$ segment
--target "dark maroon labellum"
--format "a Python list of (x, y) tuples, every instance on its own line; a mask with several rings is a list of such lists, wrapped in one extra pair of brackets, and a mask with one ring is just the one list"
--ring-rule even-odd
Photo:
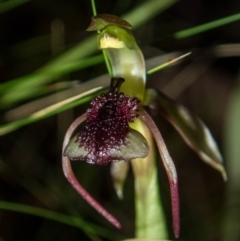
[(136, 98), (132, 98), (121, 93), (115, 92), (108, 92), (110, 93), (100, 95), (90, 103), (90, 107), (87, 111), (86, 125), (83, 130), (72, 139), (66, 148), (64, 153), (72, 160), (83, 160), (89, 163), (103, 165), (111, 161), (116, 161), (123, 160), (128, 161), (135, 158), (142, 157), (146, 157), (148, 153), (148, 145), (144, 137), (138, 132), (129, 127), (129, 123), (133, 122), (138, 116), (136, 112), (138, 109), (139, 102)]
[(138, 100), (126, 96), (122, 93), (109, 93), (107, 94), (103, 94), (95, 99), (91, 102), (91, 106), (87, 112), (87, 124), (84, 129), (82, 133), (78, 134), (77, 139), (80, 147), (83, 146), (89, 152), (88, 156), (90, 162), (96, 162), (96, 161), (100, 164), (105, 164), (109, 162), (111, 157), (109, 155), (110, 150), (124, 144), (124, 140), (129, 130), (128, 123), (133, 121), (137, 116), (137, 114), (133, 112), (138, 108)]

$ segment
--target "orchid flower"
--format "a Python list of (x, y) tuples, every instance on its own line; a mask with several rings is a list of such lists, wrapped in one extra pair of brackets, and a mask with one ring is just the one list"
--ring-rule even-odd
[[(99, 48), (103, 50), (109, 59), (112, 70), (112, 81), (108, 92), (101, 95), (92, 100), (86, 113), (77, 118), (70, 126), (64, 138), (62, 163), (65, 176), (74, 188), (88, 203), (117, 228), (121, 227), (120, 222), (93, 198), (79, 183), (72, 170), (70, 160), (76, 160), (85, 161), (91, 164), (104, 165), (111, 163), (111, 173), (118, 196), (122, 198), (122, 190), (128, 169), (129, 162), (131, 163), (135, 177), (136, 187), (136, 199), (140, 196), (140, 200), (146, 197), (152, 180), (157, 181), (153, 138), (155, 142), (168, 177), (171, 196), (173, 228), (175, 237), (179, 237), (180, 229), (178, 178), (174, 163), (168, 151), (159, 129), (148, 112), (149, 109), (167, 119), (176, 129), (187, 143), (199, 156), (203, 160), (221, 173), (224, 180), (228, 179), (222, 163), (222, 157), (214, 140), (204, 123), (184, 107), (178, 104), (159, 91), (152, 89), (146, 89), (146, 73), (144, 57), (135, 40), (129, 23), (118, 17), (106, 14), (99, 14), (92, 18), (92, 22), (87, 31), (98, 31), (97, 42)], [(150, 203), (138, 201), (137, 209), (144, 210), (144, 205), (152, 205)], [(81, 131), (72, 138), (73, 132), (83, 123), (85, 123)], [(145, 225), (140, 222), (135, 225)]]

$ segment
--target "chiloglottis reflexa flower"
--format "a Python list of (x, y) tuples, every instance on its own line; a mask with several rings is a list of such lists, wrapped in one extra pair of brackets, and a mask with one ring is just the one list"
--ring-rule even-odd
[[(225, 180), (227, 179), (225, 171), (222, 163), (222, 157), (214, 140), (204, 123), (197, 117), (192, 114), (183, 106), (179, 105), (157, 90), (149, 89), (145, 88), (146, 78), (145, 62), (141, 51), (137, 45), (131, 30), (131, 25), (118, 17), (106, 14), (101, 14), (92, 18), (92, 22), (88, 30), (91, 31), (99, 31), (97, 39), (99, 48), (106, 52), (112, 68), (112, 83), (108, 93), (100, 95), (91, 102), (90, 107), (87, 112), (75, 120), (71, 125), (66, 133), (63, 145), (63, 167), (64, 173), (68, 180), (81, 196), (101, 214), (114, 225), (119, 228), (121, 226), (119, 222), (94, 199), (80, 184), (73, 173), (71, 167), (70, 160), (82, 160), (92, 164), (105, 164), (112, 162), (114, 167), (118, 167), (119, 161), (131, 162), (134, 170), (137, 170), (138, 166), (144, 166), (143, 170), (147, 169), (150, 162), (152, 147), (149, 143), (152, 135), (156, 144), (162, 161), (168, 177), (170, 188), (171, 197), (173, 226), (175, 237), (179, 237), (180, 226), (178, 183), (177, 174), (174, 163), (171, 158), (160, 132), (158, 128), (153, 120), (146, 110), (146, 107), (167, 119), (176, 129), (187, 143), (199, 156), (204, 161), (220, 172)], [(119, 176), (120, 182), (124, 181), (128, 167), (123, 171), (123, 175), (117, 175), (122, 171), (116, 168), (112, 171), (114, 178)], [(79, 125), (83, 123), (86, 120), (86, 124), (82, 131), (72, 138), (73, 133)], [(121, 198), (121, 183), (120, 185), (120, 196)]]

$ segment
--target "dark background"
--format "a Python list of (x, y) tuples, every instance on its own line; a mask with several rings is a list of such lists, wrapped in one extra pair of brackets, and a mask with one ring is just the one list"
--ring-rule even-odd
[[(195, 112), (210, 128), (218, 143), (227, 165), (231, 165), (227, 159), (224, 131), (228, 129), (227, 120), (231, 96), (237, 86), (237, 79), (239, 75), (239, 46), (237, 56), (220, 57), (212, 53), (215, 46), (240, 42), (240, 21), (195, 36), (180, 40), (173, 40), (172, 33), (240, 12), (240, 2), (235, 0), (224, 1), (182, 0), (134, 31), (138, 43), (147, 59), (166, 53), (178, 51), (184, 52), (193, 51), (192, 55), (181, 64), (166, 69), (150, 76), (148, 86), (160, 89)], [(129, 175), (126, 183), (123, 201), (119, 201), (114, 193), (108, 167), (91, 166), (85, 163), (74, 163), (73, 167), (84, 185), (96, 198), (125, 224), (123, 230), (117, 231), (93, 210), (77, 195), (64, 178), (61, 168), (61, 146), (64, 133), (74, 118), (87, 110), (85, 105), (27, 126), (1, 137), (0, 142), (0, 200), (24, 204), (75, 216), (80, 215), (85, 220), (103, 227), (127, 238), (134, 236), (134, 213), (133, 174)], [(90, 22), (92, 12), (90, 0), (62, 0), (58, 1), (34, 0), (0, 14), (0, 81), (3, 83), (17, 77), (26, 75), (39, 68), (52, 59), (92, 34), (85, 31)], [(232, 226), (228, 214), (233, 208), (240, 213), (237, 195), (233, 204), (229, 202), (231, 191), (230, 184), (224, 183), (219, 173), (199, 160), (196, 154), (191, 151), (171, 126), (159, 118), (158, 123), (177, 167), (180, 183), (181, 211), (181, 240), (204, 240), (208, 241), (227, 240), (240, 241), (239, 231), (231, 227), (238, 225), (236, 220)], [(81, 229), (39, 217), (0, 209), (0, 240), (6, 241), (37, 240), (90, 240)], [(106, 13), (121, 15), (133, 9), (144, 1), (124, 1), (96, 0), (98, 13)], [(105, 65), (101, 65), (74, 72), (60, 78), (62, 80), (77, 80), (86, 81), (106, 72)], [(64, 24), (64, 49), (55, 54), (51, 48), (51, 24), (57, 20)], [(159, 181), (168, 219), (170, 236), (173, 238), (171, 226), (168, 184), (162, 167), (159, 166)], [(175, 78), (179, 78), (172, 89), (166, 86)], [(185, 88), (180, 81), (187, 81), (192, 80)], [(6, 110), (1, 113), (1, 122), (5, 123), (4, 115)], [(120, 240), (117, 236), (109, 240)], [(108, 240), (103, 236), (101, 240)], [(177, 93), (174, 88), (180, 89)], [(203, 66), (208, 66), (202, 71)]]

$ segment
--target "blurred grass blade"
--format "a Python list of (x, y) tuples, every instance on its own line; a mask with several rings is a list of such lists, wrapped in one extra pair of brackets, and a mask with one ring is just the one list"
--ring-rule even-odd
[(186, 57), (192, 53), (190, 52), (187, 53), (183, 55), (168, 61), (168, 62), (162, 64), (147, 71), (148, 76), (149, 75), (154, 73), (162, 69), (167, 67), (172, 64)]
[(0, 126), (0, 136), (8, 133), (21, 127), (40, 120), (51, 116), (66, 110), (90, 101), (94, 96), (98, 95), (100, 90), (101, 90), (103, 91), (103, 87), (97, 87), (73, 97), (55, 104), (37, 112), (26, 118), (15, 121), (4, 125)]
[(236, 14), (210, 22), (195, 27), (180, 31), (174, 34), (174, 38), (179, 39), (186, 38), (200, 33), (208, 31), (215, 28), (220, 27), (227, 24), (240, 20), (240, 13)]
[(179, 0), (163, 0), (159, 1), (153, 0), (148, 0), (139, 5), (133, 10), (129, 13), (125, 14), (122, 16), (120, 17), (122, 18), (129, 22), (133, 27), (133, 29), (138, 27), (149, 20), (155, 16), (159, 13), (162, 12), (176, 3)]
[[(19, 106), (15, 108), (13, 108), (6, 112), (1, 116), (2, 118), (5, 122), (9, 122), (13, 121), (30, 116), (30, 115), (47, 107), (52, 105), (83, 93), (92, 89), (96, 88), (96, 86), (105, 88), (109, 86), (110, 85), (110, 81), (107, 74), (95, 78), (83, 83), (79, 83), (79, 81), (73, 81), (57, 83), (54, 85), (61, 85), (66, 86), (66, 88), (61, 91), (58, 91), (43, 97), (26, 103)], [(52, 87), (54, 84), (50, 85), (48, 87)]]
[(6, 108), (15, 103), (22, 100), (37, 96), (41, 94), (41, 88), (36, 88), (43, 85), (51, 79), (55, 79), (60, 76), (64, 74), (90, 66), (99, 64), (104, 61), (102, 55), (96, 55), (98, 56), (91, 57), (84, 60), (75, 61), (75, 62), (66, 63), (60, 66), (56, 66), (53, 68), (43, 71), (38, 71), (26, 76), (18, 78), (0, 85), (0, 91), (1, 95), (0, 100), (0, 109)]
[(152, 89), (148, 89), (146, 94), (147, 98), (146, 103), (152, 109), (158, 113), (164, 116), (175, 128), (183, 138), (188, 145), (197, 153), (202, 160), (217, 170), (221, 173), (224, 180), (227, 181), (227, 176), (225, 170), (223, 166), (223, 162), (222, 157), (218, 149), (217, 145), (210, 132), (203, 122), (197, 117), (192, 114), (184, 107), (176, 103), (162, 93), (156, 91)]
[(7, 1), (1, 1), (0, 4), (0, 13), (3, 13), (10, 10), (23, 4), (32, 0), (9, 0)]
[(97, 12), (95, 2), (94, 0), (91, 0), (92, 12), (93, 10), (93, 16), (97, 15)]
[(5, 210), (23, 213), (33, 215), (51, 220), (69, 225), (80, 229), (85, 232), (86, 235), (93, 240), (97, 240), (92, 237), (97, 235), (113, 240), (113, 237), (118, 239), (122, 239), (124, 237), (122, 237), (115, 232), (113, 233), (110, 231), (94, 224), (85, 222), (79, 215), (77, 217), (59, 213), (41, 208), (34, 207), (26, 205), (14, 203), (10, 202), (0, 201), (0, 209)]

